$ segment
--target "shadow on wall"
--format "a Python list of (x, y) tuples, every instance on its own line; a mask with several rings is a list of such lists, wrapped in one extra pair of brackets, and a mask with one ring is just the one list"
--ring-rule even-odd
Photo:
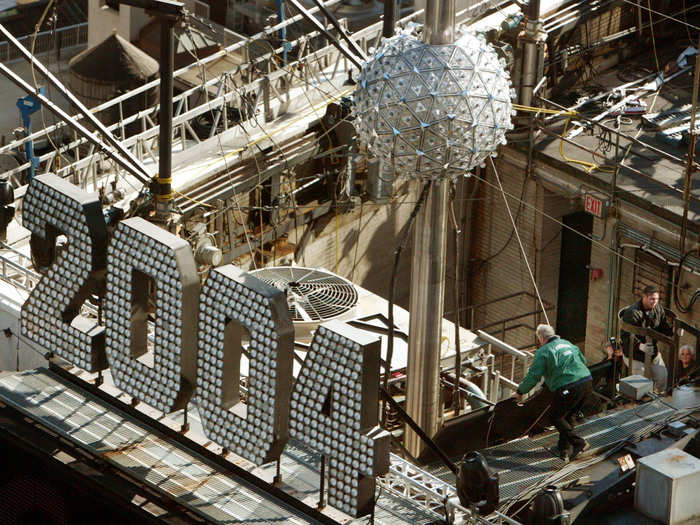
[[(340, 214), (336, 217), (333, 211), (318, 219), (299, 234), (296, 255), (297, 264), (313, 267), (321, 266), (382, 297), (388, 298), (393, 261), (400, 234), (417, 200), (416, 184), (406, 183), (395, 190), (397, 197), (388, 203), (382, 204), (366, 201), (356, 207), (348, 214)], [(409, 234), (408, 242), (402, 253), (396, 278), (395, 301), (398, 306), (408, 308), (409, 294), (412, 234)]]

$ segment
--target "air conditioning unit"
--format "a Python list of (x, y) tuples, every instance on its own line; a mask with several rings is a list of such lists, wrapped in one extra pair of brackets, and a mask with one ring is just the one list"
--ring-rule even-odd
[(295, 340), (300, 341), (310, 341), (313, 332), (319, 324), (334, 319), (342, 320), (351, 319), (356, 316), (356, 308), (358, 304), (358, 289), (353, 283), (324, 269), (293, 266), (280, 266), (263, 268), (248, 272), (253, 276), (285, 292), (290, 313), (295, 329)]
[[(388, 341), (388, 302), (383, 298), (323, 268), (310, 268), (295, 266), (278, 266), (249, 271), (251, 275), (277, 288), (286, 292), (289, 310), (295, 329), (295, 341), (303, 344), (310, 342), (317, 326), (332, 319), (345, 321), (356, 329), (374, 335), (381, 340), (382, 356), (386, 356)], [(394, 347), (392, 357), (392, 370), (398, 371), (406, 369), (408, 357), (409, 312), (395, 304), (394, 309)], [(442, 329), (441, 366), (451, 366), (454, 361), (454, 325), (444, 319)], [(460, 340), (464, 361), (480, 352), (487, 343), (468, 330), (462, 328)]]

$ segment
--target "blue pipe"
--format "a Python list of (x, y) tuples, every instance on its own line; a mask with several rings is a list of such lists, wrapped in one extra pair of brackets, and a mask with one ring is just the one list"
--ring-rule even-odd
[[(283, 46), (283, 67), (286, 67), (288, 63), (288, 52), (291, 48), (291, 44), (287, 41), (286, 36), (286, 26), (285, 26), (278, 30), (278, 36)], [(275, 4), (277, 9), (278, 23), (281, 23), (285, 21), (285, 0), (275, 0)]]
[[(18, 99), (16, 103), (21, 115), (23, 125), (25, 129), (27, 136), (31, 135), (32, 131), (32, 122), (31, 115), (36, 112), (41, 108), (40, 102), (33, 95), (28, 95)], [(28, 181), (29, 183), (34, 177), (40, 160), (34, 154), (34, 149), (33, 140), (29, 139), (25, 144), (25, 153), (27, 161), (30, 163)], [(41, 95), (46, 94), (43, 87), (38, 90)]]

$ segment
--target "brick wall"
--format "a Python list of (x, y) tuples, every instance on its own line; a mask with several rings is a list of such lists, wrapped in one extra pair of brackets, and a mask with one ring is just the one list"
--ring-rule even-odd
[(609, 248), (614, 219), (610, 219), (606, 230), (604, 220), (596, 218), (593, 224), (593, 236), (601, 241), (593, 242), (591, 246), (591, 259), (590, 264), (591, 268), (599, 268), (603, 270), (602, 277), (594, 281), (589, 281), (589, 292), (587, 312), (586, 335), (585, 346), (582, 348), (590, 364), (600, 361), (603, 357), (602, 346), (606, 338), (608, 320), (609, 296), (611, 289), (610, 253)]
[[(517, 347), (535, 344), (533, 329), (537, 324), (545, 322), (527, 267), (516, 237), (494, 174), (488, 169), (484, 176), (488, 182), (481, 184), (479, 206), (474, 218), (473, 244), (472, 285), (475, 304), (489, 302), (519, 292), (528, 292), (513, 298), (502, 300), (476, 310), (475, 327), (484, 327), (494, 335)], [(505, 159), (495, 161), (505, 193), (513, 196), (508, 199), (527, 257), (536, 279), (543, 301), (554, 307), (547, 311), (550, 323), (555, 326), (561, 244), (561, 226), (559, 222), (564, 215), (580, 210), (579, 201), (552, 191), (535, 179), (525, 180), (524, 170)], [(504, 336), (502, 320), (531, 312), (537, 313), (506, 322)], [(518, 200), (521, 196), (525, 204), (519, 206)]]
[[(533, 311), (536, 301), (525, 295), (492, 302), (497, 299), (522, 291), (532, 291), (532, 285), (500, 191), (495, 175), (490, 168), (483, 172), (484, 182), (480, 182), (479, 196), (480, 200), (473, 220), (471, 278), (473, 304), (492, 303), (476, 308), (474, 316), (474, 327), (480, 327), (516, 346), (532, 343), (532, 336), (527, 329), (511, 327), (523, 323), (532, 323), (532, 318), (527, 318), (507, 323), (505, 335), (499, 322), (522, 312)], [(519, 206), (517, 199), (533, 204), (537, 199), (537, 189), (535, 181), (525, 181), (523, 172), (501, 160), (496, 160), (496, 167), (505, 192), (516, 197), (507, 199), (527, 255), (532, 260), (535, 255), (534, 245), (535, 237), (535, 215), (531, 207)]]

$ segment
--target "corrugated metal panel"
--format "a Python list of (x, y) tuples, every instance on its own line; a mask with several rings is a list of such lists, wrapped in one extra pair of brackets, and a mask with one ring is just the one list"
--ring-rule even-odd
[[(618, 228), (619, 233), (623, 236), (638, 243), (642, 249), (651, 253), (656, 253), (676, 263), (680, 261), (680, 254), (679, 250), (665, 243), (652, 238), (646, 234), (642, 233), (627, 225), (619, 223)], [(694, 255), (689, 255), (685, 260), (684, 264), (690, 268), (695, 272), (700, 273), (700, 258)]]

